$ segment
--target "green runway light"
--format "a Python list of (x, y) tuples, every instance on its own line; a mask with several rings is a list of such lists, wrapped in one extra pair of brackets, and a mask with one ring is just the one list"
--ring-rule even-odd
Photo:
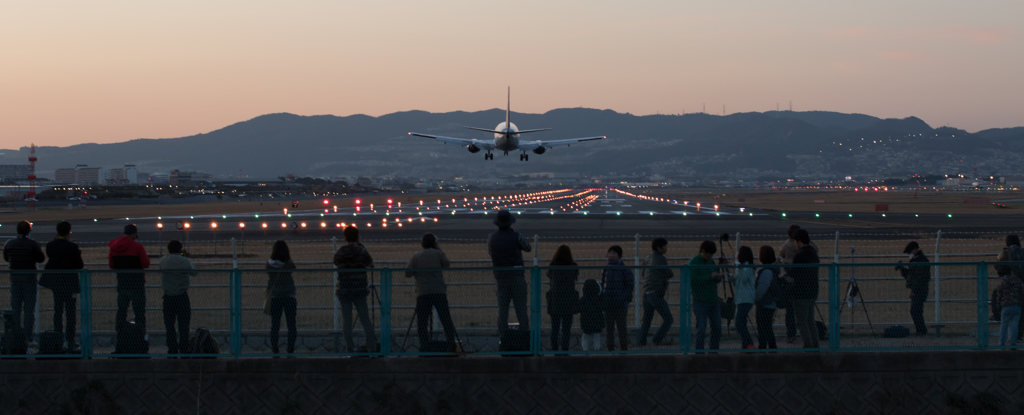
[(222, 218), (225, 219), (226, 219), (226, 215), (222, 215)]
[[(163, 218), (158, 216), (158, 220), (163, 220), (161, 219)], [(95, 222), (95, 219), (94, 220)]]
[(422, 212), (418, 212), (419, 216), (422, 216)]
[(786, 213), (781, 213), (783, 214), (780, 216), (785, 217), (787, 216)]
[(721, 216), (719, 215), (721, 214), (716, 212), (716, 216)]
[(820, 214), (819, 213), (815, 213), (815, 217), (818, 218), (820, 217)]
[(621, 212), (617, 212), (616, 215), (619, 216), (621, 215)]
[(652, 212), (651, 211), (650, 216), (653, 216), (655, 214)]
[(290, 214), (286, 215), (290, 218), (293, 216)]
[(950, 214), (946, 215), (950, 218), (952, 218), (952, 214)]
[(886, 214), (882, 214), (882, 217), (886, 217)]
[(919, 215), (917, 214), (915, 214), (915, 217), (919, 217)]
[(322, 217), (325, 215), (322, 213), (319, 215)]
[(849, 216), (848, 217), (852, 218), (852, 213), (847, 215)]
[(754, 215), (751, 213), (749, 213), (749, 216), (751, 217)]
[(194, 219), (194, 216), (190, 216), (190, 219)]
[(454, 214), (456, 213), (453, 209), (452, 214), (452, 215), (456, 215)]
[(257, 214), (256, 213), (255, 218), (259, 218), (259, 215)]
[(94, 219), (94, 222), (98, 222), (98, 219)]
[[(386, 212), (386, 216), (390, 216), (390, 212)], [(323, 216), (323, 214), (320, 215)]]

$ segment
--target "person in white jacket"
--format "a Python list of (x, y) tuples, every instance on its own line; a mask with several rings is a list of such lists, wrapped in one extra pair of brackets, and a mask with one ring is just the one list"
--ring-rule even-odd
[(737, 258), (736, 262), (737, 268), (735, 275), (732, 279), (735, 285), (736, 322), (735, 323), (737, 331), (740, 335), (743, 349), (756, 349), (748, 329), (748, 316), (755, 302), (754, 265), (753, 266), (754, 257), (751, 248), (742, 245), (737, 252)]

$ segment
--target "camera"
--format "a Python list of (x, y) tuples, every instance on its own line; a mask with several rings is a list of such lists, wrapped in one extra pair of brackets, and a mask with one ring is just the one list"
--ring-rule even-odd
[(728, 242), (730, 237), (728, 233), (724, 233), (719, 236), (719, 241), (722, 242)]
[(898, 264), (901, 264), (894, 267), (895, 272), (896, 271), (903, 271), (907, 268), (902, 265), (903, 263), (902, 261), (898, 261)]

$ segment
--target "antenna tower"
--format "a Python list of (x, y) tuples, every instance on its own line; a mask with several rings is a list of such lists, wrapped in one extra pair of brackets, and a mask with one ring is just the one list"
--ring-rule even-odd
[(30, 156), (28, 159), (30, 163), (30, 167), (29, 174), (27, 178), (29, 182), (29, 190), (26, 194), (26, 199), (29, 210), (35, 210), (36, 184), (35, 166), (37, 159), (36, 154), (36, 146), (32, 143), (31, 148)]
[(789, 111), (791, 112), (793, 111), (792, 106), (792, 102), (790, 99), (789, 104)]

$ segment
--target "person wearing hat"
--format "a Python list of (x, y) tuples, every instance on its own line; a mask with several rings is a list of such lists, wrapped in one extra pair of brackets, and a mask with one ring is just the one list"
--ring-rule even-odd
[(19, 325), (24, 332), (29, 343), (34, 343), (35, 317), (37, 294), (37, 279), (36, 264), (45, 262), (45, 256), (39, 243), (29, 238), (32, 228), (31, 224), (26, 221), (21, 221), (16, 225), (17, 237), (6, 242), (3, 248), (3, 260), (9, 263), (10, 275), (10, 300), (14, 323)]
[[(530, 252), (532, 248), (528, 241), (510, 226), (516, 222), (510, 211), (500, 210), (493, 221), (499, 229), (489, 235), (487, 242), (488, 252), (492, 260), (492, 266), (496, 268), (522, 268), (524, 264), (522, 252)], [(494, 270), (495, 277), (497, 284), (497, 294), (499, 311), (498, 320), (499, 333), (503, 333), (508, 330), (508, 316), (510, 302), (514, 303), (517, 319), (521, 330), (529, 330), (529, 324), (527, 305), (527, 285), (525, 279), (525, 273), (523, 269), (511, 270)]]
[[(117, 312), (115, 318), (116, 329), (119, 330), (127, 324), (127, 311), (130, 304), (132, 307), (136, 325), (144, 332), (146, 328), (146, 301), (144, 272), (117, 272)], [(138, 231), (136, 225), (131, 224), (124, 226), (124, 235), (114, 240), (109, 243), (108, 265), (113, 270), (140, 270), (149, 268), (150, 260), (142, 244), (136, 241), (138, 237)]]
[[(906, 288), (911, 290), (910, 298), (911, 302), (910, 313), (915, 325), (917, 335), (922, 336), (926, 335), (928, 331), (923, 316), (923, 307), (928, 295), (928, 291), (930, 279), (930, 266), (926, 265), (911, 265), (907, 267), (901, 265), (896, 267), (906, 281)], [(927, 264), (929, 261), (920, 249), (919, 244), (915, 241), (911, 241), (905, 248), (903, 252), (911, 257), (909, 263), (922, 263)]]

